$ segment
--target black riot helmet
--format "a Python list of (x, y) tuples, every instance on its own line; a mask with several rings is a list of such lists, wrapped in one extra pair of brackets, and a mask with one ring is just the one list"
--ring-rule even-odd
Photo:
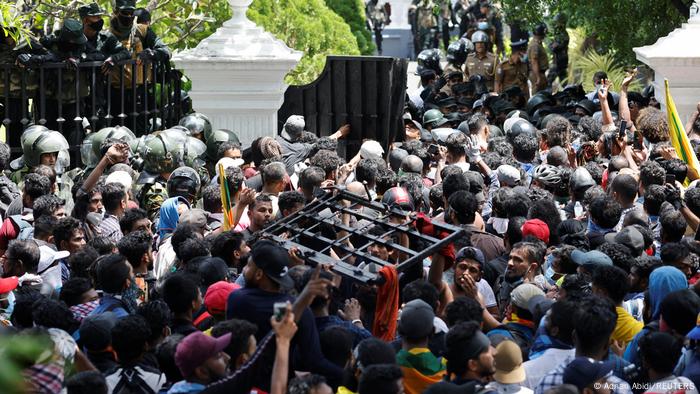
[(440, 59), (441, 57), (439, 49), (427, 49), (420, 52), (417, 58), (417, 72), (419, 73), (425, 69), (430, 69), (435, 71), (438, 75), (442, 75), (443, 71), (440, 65)]
[(171, 174), (167, 182), (167, 188), (168, 196), (171, 197), (180, 196), (186, 198), (191, 203), (196, 201), (201, 185), (201, 181), (199, 175), (192, 167), (183, 166), (175, 169)]
[(448, 62), (455, 64), (460, 65), (464, 64), (469, 53), (474, 52), (474, 47), (473, 43), (469, 40), (465, 38), (460, 38), (460, 39), (450, 44), (447, 50), (447, 57)]

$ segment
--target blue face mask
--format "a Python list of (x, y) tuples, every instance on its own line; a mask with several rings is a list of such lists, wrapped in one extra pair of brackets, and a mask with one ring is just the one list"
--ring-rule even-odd
[(4, 311), (4, 312), (8, 318), (10, 317), (14, 310), (15, 302), (15, 296), (13, 291), (9, 292), (7, 297), (8, 307), (3, 310), (1, 308), (0, 311)]

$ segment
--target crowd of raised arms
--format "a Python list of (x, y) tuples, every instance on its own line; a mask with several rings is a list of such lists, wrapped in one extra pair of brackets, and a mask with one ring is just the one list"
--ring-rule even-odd
[[(612, 86), (604, 72), (595, 73), (591, 93), (578, 84), (551, 89), (542, 40), (547, 27), (538, 26), (532, 43), (513, 41), (511, 57), (497, 65), (491, 53), (494, 39), (480, 30), (450, 46), (444, 71), (438, 50), (429, 49), (419, 56), (420, 87), (409, 86), (398, 141), (365, 140), (348, 158), (337, 153), (351, 150), (352, 127), (308, 133), (304, 116), (291, 115), (280, 130), (259, 130), (265, 135), (243, 146), (235, 131), (213, 128), (205, 113), (189, 113), (174, 127), (150, 133), (121, 126), (99, 128), (86, 135), (71, 167), (67, 134), (34, 124), (0, 144), (0, 367), (0, 378), (14, 383), (0, 392), (89, 394), (226, 393), (448, 394), (559, 394), (696, 393), (700, 378), (700, 241), (700, 174), (671, 143), (667, 116), (648, 87), (643, 94), (627, 90), (636, 75), (630, 71), (621, 86)], [(299, 234), (270, 235), (266, 229), (337, 196), (339, 204), (324, 211), (291, 248), (285, 240)], [(81, 8), (82, 22), (69, 22), (66, 32), (101, 31), (101, 11), (96, 4)], [(328, 264), (311, 264), (309, 250), (382, 280), (359, 281)], [(700, 104), (685, 126), (691, 149), (700, 154)], [(425, 239), (442, 239), (436, 251), (413, 265), (404, 265), (408, 251), (426, 250)], [(117, 0), (114, 22), (126, 26), (134, 12), (133, 0)], [(29, 54), (17, 60), (28, 65), (45, 60)], [(426, 237), (404, 236), (395, 229), (407, 228)], [(448, 225), (460, 234), (446, 241)], [(22, 153), (12, 158), (13, 137)]]

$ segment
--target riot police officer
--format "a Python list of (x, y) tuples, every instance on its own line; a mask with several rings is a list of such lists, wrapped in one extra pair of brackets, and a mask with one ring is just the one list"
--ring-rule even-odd
[(167, 187), (167, 181), (174, 170), (182, 164), (182, 150), (178, 149), (175, 141), (172, 141), (172, 137), (162, 131), (145, 136), (138, 146), (138, 153), (143, 160), (143, 170), (136, 182), (136, 198), (142, 208), (146, 210), (149, 217), (152, 221), (156, 218), (163, 202), (168, 198)]
[(568, 52), (569, 36), (566, 28), (567, 20), (566, 15), (562, 13), (558, 13), (554, 18), (554, 33), (552, 41), (549, 46), (552, 54), (552, 68), (550, 68), (548, 75), (548, 81), (550, 86), (558, 76), (561, 87), (562, 85), (563, 87), (567, 78), (568, 62)]
[(180, 120), (179, 125), (185, 127), (189, 131), (189, 135), (194, 137), (202, 141), (206, 141), (212, 133), (212, 128), (210, 120), (204, 115), (200, 113), (193, 113), (185, 116)]
[(447, 54), (446, 58), (448, 63), (444, 70), (445, 75), (453, 71), (459, 71), (464, 73), (463, 67), (468, 55), (474, 51), (474, 46), (472, 42), (465, 38), (460, 38), (460, 39), (450, 44), (447, 49)]
[(431, 0), (420, 0), (409, 7), (409, 13), (413, 13), (415, 19), (414, 30), (414, 43), (415, 53), (418, 54), (425, 49), (430, 48), (435, 48), (438, 46), (437, 33), (438, 22), (437, 17), (434, 13), (435, 3)]
[(212, 132), (211, 136), (206, 140), (206, 153), (207, 169), (210, 174), (214, 174), (215, 170), (214, 166), (219, 159), (218, 154), (218, 147), (224, 142), (231, 142), (236, 144), (240, 144), (240, 141), (236, 133), (230, 130), (224, 129), (219, 129)]
[(378, 0), (369, 0), (366, 5), (366, 9), (367, 23), (370, 31), (374, 33), (377, 52), (380, 56), (382, 53), (382, 42), (383, 40), (382, 33), (384, 26), (390, 23), (390, 11), (389, 3), (379, 4)]
[(530, 66), (530, 71), (529, 78), (532, 85), (533, 94), (534, 93), (544, 90), (547, 86), (546, 72), (549, 66), (548, 58), (543, 45), (543, 41), (548, 31), (546, 24), (540, 22), (535, 28), (533, 32), (533, 37), (530, 41), (527, 51), (527, 54)]
[(470, 40), (474, 43), (475, 49), (475, 53), (469, 54), (466, 60), (466, 70), (468, 76), (479, 75), (483, 77), (488, 91), (494, 91), (494, 82), (497, 63), (495, 55), (487, 51), (487, 47), (489, 40), (487, 34), (481, 31), (475, 31)]
[(527, 40), (522, 40), (511, 43), (511, 54), (508, 59), (501, 62), (498, 66), (496, 74), (495, 87), (495, 91), (500, 94), (505, 89), (512, 86), (518, 86), (522, 92), (528, 92), (528, 64), (523, 59), (526, 50)]

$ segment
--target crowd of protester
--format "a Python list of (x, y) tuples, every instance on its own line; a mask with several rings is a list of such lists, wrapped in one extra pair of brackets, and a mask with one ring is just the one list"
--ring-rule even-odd
[[(603, 76), (588, 99), (579, 85), (554, 95), (540, 91), (528, 101), (491, 94), (477, 101), (459, 96), (452, 82), (435, 87), (435, 73), (425, 72), (420, 103), (407, 105), (401, 141), (386, 146), (367, 139), (354, 157), (339, 157), (337, 141), (351, 134), (349, 125), (324, 138), (307, 132), (301, 115), (288, 118), (279, 136), (258, 138), (243, 148), (230, 131), (208, 129), (205, 115), (191, 115), (182, 127), (155, 133), (144, 143), (125, 132), (98, 140), (88, 135), (86, 149), (99, 153), (88, 168), (62, 174), (57, 165), (60, 152), (45, 148), (34, 163), (26, 147), (22, 171), (0, 178), (2, 277), (0, 281), (0, 362), (12, 362), (22, 376), (18, 392), (57, 393), (411, 393), (696, 393), (700, 377), (700, 300), (698, 284), (700, 201), (699, 175), (680, 158), (669, 142), (669, 124), (653, 99), (627, 90), (631, 75), (615, 95)], [(295, 214), (328, 193), (351, 193), (405, 213), (390, 219), (437, 238), (432, 223), (450, 223), (461, 235), (412, 267), (395, 269), (405, 258), (399, 247), (420, 250), (413, 237), (386, 236), (389, 222), (362, 220), (370, 211), (349, 203), (325, 219), (361, 230), (382, 242), (348, 236), (344, 247), (328, 251), (329, 257), (344, 258), (349, 250), (363, 250), (386, 265), (376, 268), (368, 259), (353, 259), (360, 270), (394, 276), (394, 280), (363, 283), (338, 274), (331, 266), (311, 266), (295, 248), (286, 248), (264, 236), (267, 225)], [(201, 140), (206, 149), (191, 163), (169, 142), (178, 133)], [(20, 357), (10, 350), (24, 339), (46, 347), (36, 358)], [(700, 122), (697, 111), (686, 127), (693, 147), (700, 147)], [(0, 144), (0, 166), (9, 169), (9, 146)], [(323, 236), (342, 238), (346, 234), (324, 230)], [(317, 248), (313, 238), (302, 246)]]

